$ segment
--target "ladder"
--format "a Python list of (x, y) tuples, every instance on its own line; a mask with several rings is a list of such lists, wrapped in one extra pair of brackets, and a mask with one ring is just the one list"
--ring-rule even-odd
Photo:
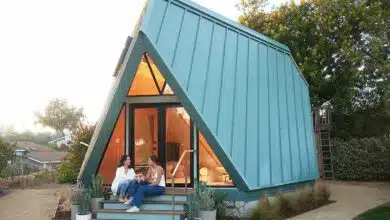
[(322, 161), (323, 174), (323, 178), (329, 180), (334, 180), (334, 178), (333, 171), (334, 173), (333, 167), (332, 154), (330, 138), (330, 131), (328, 130), (321, 130), (320, 133), (320, 145)]

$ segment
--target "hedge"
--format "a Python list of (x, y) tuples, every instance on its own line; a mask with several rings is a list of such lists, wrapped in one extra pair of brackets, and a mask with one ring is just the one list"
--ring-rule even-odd
[(381, 137), (377, 137), (357, 139), (352, 139), (349, 141), (344, 141), (337, 139), (333, 140), (332, 148), (334, 171), (334, 178), (341, 180), (368, 181), (373, 180), (390, 180), (390, 136), (385, 136)]

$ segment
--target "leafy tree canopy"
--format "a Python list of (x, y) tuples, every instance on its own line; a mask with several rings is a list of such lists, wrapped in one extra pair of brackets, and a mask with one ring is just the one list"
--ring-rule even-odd
[(36, 115), (37, 119), (37, 123), (51, 128), (55, 130), (58, 134), (65, 135), (65, 130), (71, 131), (71, 132), (75, 130), (80, 124), (83, 118), (85, 117), (82, 108), (77, 108), (73, 106), (69, 106), (68, 101), (59, 99), (54, 99), (49, 102), (44, 111), (43, 115), (37, 111)]
[(14, 154), (14, 145), (10, 143), (5, 141), (1, 136), (0, 138), (0, 173), (6, 167), (9, 160), (11, 160)]
[[(388, 109), (389, 103), (388, 93), (390, 78), (390, 0), (312, 0), (302, 1), (298, 6), (292, 1), (269, 12), (264, 11), (267, 0), (242, 0), (238, 6), (242, 13), (239, 22), (288, 46), (294, 58), (309, 84), (311, 99), (313, 106), (319, 106), (327, 102), (333, 107), (336, 118), (336, 129), (347, 134), (350, 130), (360, 130), (353, 135), (362, 136), (389, 132), (390, 116)], [(378, 129), (370, 130), (372, 126), (377, 126)], [(375, 122), (371, 124), (373, 117)], [(376, 133), (379, 129), (381, 133)]]

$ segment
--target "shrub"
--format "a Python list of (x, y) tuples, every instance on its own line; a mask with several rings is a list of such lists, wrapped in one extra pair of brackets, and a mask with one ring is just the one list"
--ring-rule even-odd
[(264, 220), (283, 219), (288, 218), (295, 215), (315, 208), (325, 204), (329, 201), (330, 192), (328, 187), (323, 183), (317, 182), (314, 188), (308, 187), (298, 189), (294, 192), (290, 193), (277, 193), (275, 200), (271, 203), (269, 198), (267, 195), (263, 195), (258, 205), (253, 212), (251, 219), (254, 220)]
[(79, 172), (87, 150), (88, 148), (79, 143), (82, 142), (89, 143), (92, 137), (95, 127), (96, 126), (88, 126), (84, 125), (79, 127), (75, 133), (76, 138), (75, 143), (71, 147), (71, 155), (64, 160), (60, 165), (58, 169), (58, 174), (57, 178), (60, 183), (73, 183), (73, 184), (77, 182), (77, 177)]
[(69, 183), (73, 184), (77, 182), (77, 174), (78, 174), (75, 170), (75, 165), (70, 161), (66, 160), (62, 162), (58, 168), (57, 177), (58, 181), (61, 183)]
[(297, 209), (302, 211), (311, 209), (315, 206), (315, 202), (313, 189), (309, 187), (305, 187), (305, 188), (296, 190), (298, 194), (297, 205)]
[(314, 195), (316, 204), (322, 204), (329, 201), (330, 195), (330, 191), (328, 187), (323, 182), (317, 181), (314, 187)]
[(276, 209), (272, 206), (268, 196), (265, 194), (263, 194), (261, 200), (260, 200), (258, 205), (254, 211), (254, 212), (252, 215), (251, 220), (271, 220), (275, 219)]
[(349, 141), (345, 141), (337, 139), (332, 141), (332, 147), (334, 171), (334, 175), (336, 179), (345, 180), (354, 180), (358, 181), (361, 180), (365, 181), (380, 180), (390, 180), (390, 136), (385, 136), (381, 137), (377, 137), (357, 139), (352, 139)]
[(290, 215), (293, 211), (292, 203), (291, 199), (288, 199), (286, 195), (287, 194), (282, 194), (280, 191), (276, 196), (276, 205), (275, 203), (276, 208), (276, 212), (279, 218), (282, 217), (286, 217)]

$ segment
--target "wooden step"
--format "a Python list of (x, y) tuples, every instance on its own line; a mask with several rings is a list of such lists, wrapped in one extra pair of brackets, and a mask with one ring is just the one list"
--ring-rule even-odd
[(172, 195), (174, 193), (176, 195), (189, 195), (194, 193), (196, 191), (192, 188), (187, 188), (187, 190), (183, 188), (175, 188), (173, 193), (173, 189), (170, 187), (166, 187), (165, 189), (165, 193), (163, 194), (168, 195)]
[[(141, 210), (152, 210), (159, 211), (172, 210), (172, 201), (151, 201), (145, 200), (143, 204), (140, 206)], [(104, 209), (108, 210), (125, 210), (130, 208), (130, 206), (118, 201), (102, 201), (100, 206)], [(181, 211), (184, 211), (184, 205), (187, 203), (184, 201), (176, 201), (174, 202), (175, 210)]]
[[(144, 204), (170, 204), (171, 206), (172, 202), (170, 201), (151, 201), (145, 200)], [(119, 201), (113, 200), (103, 200), (105, 201), (100, 201), (100, 203), (106, 203), (115, 204), (119, 203), (123, 204), (124, 203)], [(177, 205), (183, 205), (187, 203), (184, 201), (175, 201), (173, 202)]]
[[(119, 213), (136, 214), (156, 214), (167, 215), (171, 215), (172, 213), (172, 211), (170, 210), (163, 211), (147, 210), (142, 210), (139, 212), (133, 213), (129, 213), (125, 211), (121, 210), (112, 210), (98, 209), (100, 210), (95, 210), (94, 213)], [(176, 211), (175, 214), (185, 214), (185, 211)]]
[[(123, 210), (115, 210), (99, 209), (101, 210), (96, 210), (92, 213), (96, 214), (96, 219), (122, 219), (145, 220), (156, 220), (154, 219), (163, 220), (171, 220), (172, 218), (172, 211), (165, 211), (143, 210), (139, 211), (141, 212), (131, 213), (127, 212)], [(175, 214), (174, 219), (176, 220), (180, 220), (183, 215), (184, 217), (185, 211), (175, 211)]]

